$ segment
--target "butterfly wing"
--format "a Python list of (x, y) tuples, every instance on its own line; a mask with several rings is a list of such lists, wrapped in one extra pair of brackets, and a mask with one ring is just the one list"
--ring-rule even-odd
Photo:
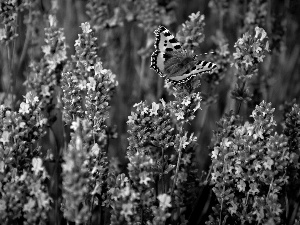
[[(181, 55), (180, 51), (184, 51), (181, 45), (176, 39), (170, 32), (169, 30), (162, 26), (158, 26), (160, 27), (155, 31), (155, 50), (151, 56), (151, 63), (150, 68), (154, 69), (161, 77), (166, 77), (165, 70), (165, 62), (175, 55), (170, 52), (180, 50), (179, 53)], [(192, 68), (186, 71), (181, 74), (168, 74), (167, 80), (175, 84), (179, 84), (184, 83), (191, 79), (193, 77), (199, 74), (211, 72), (218, 67), (213, 63), (205, 61), (198, 61)], [(196, 59), (197, 55), (194, 55), (194, 59)], [(182, 59), (185, 60), (184, 56)]]
[(151, 56), (151, 63), (150, 68), (154, 69), (161, 77), (165, 77), (164, 73), (166, 57), (166, 52), (169, 52), (182, 49), (182, 47), (175, 37), (171, 34), (169, 30), (162, 26), (158, 26), (160, 27), (154, 32), (155, 34), (155, 42), (154, 47), (155, 45), (155, 50)]
[(155, 46), (155, 48), (163, 52), (168, 51), (178, 50), (182, 49), (182, 46), (170, 32), (169, 30), (162, 26), (158, 26), (160, 27), (154, 32), (156, 37)]
[(182, 74), (183, 75), (170, 77), (167, 80), (174, 84), (180, 84), (184, 83), (188, 81), (193, 77), (200, 74), (212, 72), (217, 68), (216, 64), (209, 62), (200, 60), (200, 61), (196, 63), (196, 65), (189, 70)]
[(164, 68), (165, 57), (164, 53), (158, 50), (155, 50), (151, 56), (151, 63), (150, 68), (154, 69), (158, 74), (159, 76), (164, 77), (166, 76), (163, 74)]

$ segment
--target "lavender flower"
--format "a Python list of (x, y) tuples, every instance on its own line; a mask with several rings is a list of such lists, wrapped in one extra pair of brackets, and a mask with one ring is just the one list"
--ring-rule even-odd
[(262, 0), (251, 0), (248, 4), (248, 9), (245, 16), (244, 21), (244, 30), (250, 30), (257, 26), (261, 27), (265, 27), (266, 25), (266, 20), (268, 11), (269, 3), (268, 1)]
[[(0, 159), (4, 162), (4, 164), (8, 163), (11, 167), (17, 168), (18, 172), (22, 172), (24, 168), (28, 168), (30, 166), (29, 164), (32, 158), (41, 154), (35, 149), (31, 147), (35, 144), (37, 140), (45, 134), (44, 128), (47, 124), (47, 120), (42, 116), (38, 98), (34, 93), (28, 92), (25, 97), (25, 102), (22, 102), (20, 106), (19, 113), (13, 111), (7, 107), (2, 105), (0, 111), (1, 117), (0, 128), (1, 126), (0, 142), (1, 148), (4, 150)], [(4, 168), (9, 168), (5, 166)]]
[(226, 215), (226, 210), (236, 221), (253, 223), (254, 222), (263, 223), (271, 219), (278, 223), (282, 220), (280, 216), (283, 211), (280, 200), (283, 195), (282, 190), (289, 180), (286, 174), (287, 168), (292, 162), (291, 153), (288, 149), (287, 141), (287, 137), (284, 135), (273, 134), (273, 128), (276, 124), (272, 115), (274, 111), (269, 104), (263, 102), (251, 113), (254, 120), (253, 124), (246, 122), (244, 125), (232, 124), (234, 117), (228, 117), (223, 126), (229, 132), (225, 132), (220, 129), (215, 135), (215, 142), (214, 149), (211, 156), (213, 169), (211, 181), (214, 186), (213, 190), (217, 196), (221, 209), (224, 208), (223, 214)]
[(216, 13), (221, 16), (221, 17), (223, 20), (223, 16), (227, 13), (228, 13), (230, 4), (230, 1), (228, 0), (210, 0), (208, 5), (214, 13)]
[(28, 92), (25, 97), (25, 101), (20, 104), (19, 112), (15, 112), (1, 104), (0, 109), (1, 118), (0, 123), (0, 143), (2, 151), (0, 151), (0, 200), (1, 204), (0, 211), (0, 224), (9, 224), (18, 219), (23, 219), (29, 224), (43, 224), (47, 217), (47, 212), (50, 207), (49, 196), (44, 182), (47, 176), (42, 165), (42, 161), (39, 157), (41, 152), (39, 147), (33, 147), (37, 140), (45, 134), (45, 127), (47, 124), (47, 119), (43, 118), (40, 107), (40, 103), (38, 98), (33, 92)]
[(233, 65), (238, 69), (236, 75), (238, 79), (237, 85), (231, 93), (232, 98), (236, 99), (241, 102), (244, 101), (250, 101), (252, 96), (250, 92), (247, 87), (246, 82), (258, 74), (258, 63), (263, 62), (266, 52), (269, 52), (269, 43), (267, 40), (267, 34), (264, 29), (257, 27), (255, 29), (255, 33), (254, 37), (248, 32), (245, 33), (242, 38), (239, 38), (235, 45), (236, 51), (233, 55), (234, 57), (234, 61)]
[(109, 10), (108, 3), (103, 2), (103, 1), (92, 0), (88, 2), (86, 6), (87, 10), (87, 14), (88, 14), (91, 20), (90, 19), (90, 23), (96, 31), (97, 31), (106, 27), (109, 16)]
[[(203, 79), (207, 82), (212, 85), (212, 89), (214, 89), (214, 85), (219, 85), (220, 83), (224, 78), (229, 68), (229, 66), (232, 62), (231, 58), (230, 57), (229, 46), (228, 41), (221, 32), (217, 32), (215, 36), (213, 36), (213, 42), (217, 45), (217, 49), (215, 50), (215, 54), (209, 54), (207, 58), (207, 60), (208, 60), (215, 63), (215, 64), (219, 66), (211, 73), (203, 76)], [(211, 95), (213, 94), (208, 94)]]
[(8, 43), (9, 42), (16, 38), (18, 35), (16, 31), (17, 29), (17, 19), (18, 11), (20, 10), (20, 6), (17, 2), (16, 0), (4, 0), (6, 1), (1, 1), (0, 20), (2, 22), (0, 23), (4, 25), (3, 29), (1, 26), (0, 31), (0, 42)]
[(62, 71), (67, 59), (66, 53), (66, 49), (65, 38), (63, 33), (63, 29), (58, 29), (56, 23), (56, 19), (53, 15), (49, 15), (48, 20), (49, 26), (45, 30), (45, 41), (46, 45), (42, 46), (42, 50), (45, 56), (38, 62), (32, 61), (30, 65), (30, 73), (28, 74), (28, 78), (25, 84), (28, 90), (34, 90), (38, 95), (41, 100), (41, 107), (47, 109), (47, 111), (53, 109), (54, 105), (53, 101), (55, 97), (55, 91), (56, 87), (60, 84), (60, 74)]
[(90, 216), (90, 206), (85, 201), (89, 193), (88, 184), (89, 181), (88, 174), (89, 169), (88, 168), (89, 163), (88, 158), (88, 145), (84, 142), (83, 138), (86, 132), (88, 132), (87, 126), (89, 125), (87, 121), (80, 121), (78, 118), (77, 121), (72, 123), (72, 129), (75, 131), (72, 134), (72, 138), (69, 144), (66, 152), (64, 152), (63, 158), (65, 162), (62, 164), (63, 190), (63, 208), (64, 216), (69, 220), (74, 222), (79, 223), (87, 222)]
[(135, 105), (137, 111), (132, 113), (127, 123), (130, 127), (129, 134), (132, 135), (128, 138), (129, 142), (129, 145), (127, 153), (128, 156), (134, 155), (137, 152), (143, 152), (148, 153), (151, 149), (151, 145), (153, 145), (162, 148), (167, 148), (174, 145), (173, 141), (174, 141), (172, 133), (173, 129), (172, 124), (170, 113), (167, 108), (163, 104), (159, 104), (153, 103), (151, 108), (147, 106), (142, 102)]
[[(293, 163), (288, 167), (287, 174), (289, 177), (289, 183), (287, 187), (287, 191), (286, 192), (289, 199), (289, 204), (285, 205), (287, 209), (291, 209), (296, 201), (294, 195), (299, 189), (300, 185), (299, 178), (299, 159), (300, 151), (299, 153), (300, 137), (299, 129), (300, 121), (300, 109), (298, 104), (294, 103), (296, 101), (292, 101), (294, 102), (285, 105), (285, 110), (286, 112), (284, 116), (285, 120), (283, 125), (284, 127), (284, 133), (288, 138), (288, 145), (290, 153), (290, 157)], [(298, 213), (293, 213), (289, 218), (289, 223), (293, 224), (294, 223), (296, 224), (300, 217)]]
[(183, 43), (183, 47), (191, 50), (199, 46), (199, 44), (203, 42), (205, 37), (204, 32), (204, 28), (205, 24), (204, 19), (204, 15), (201, 15), (199, 11), (196, 13), (192, 13), (189, 17), (190, 21), (186, 21), (183, 25), (182, 23), (182, 28), (177, 34), (177, 38), (179, 42)]
[[(28, 127), (25, 127), (25, 122), (21, 122), (21, 118), (27, 116), (32, 113), (32, 108), (29, 108), (29, 112), (24, 113), (22, 117), (17, 118), (17, 114), (13, 113), (9, 110), (1, 106), (1, 111), (2, 117), (5, 116), (2, 120), (3, 123), (1, 124), (3, 133), (1, 139), (3, 151), (0, 155), (0, 179), (1, 183), (0, 188), (0, 220), (1, 224), (8, 224), (13, 223), (18, 220), (23, 220), (25, 224), (46, 224), (47, 214), (50, 207), (50, 202), (51, 200), (47, 191), (45, 180), (48, 176), (42, 164), (42, 159), (38, 157), (40, 154), (40, 148), (33, 148), (33, 143), (30, 137), (30, 135), (34, 126), (28, 124)], [(17, 120), (20, 123), (19, 132), (15, 135), (16, 139), (11, 136), (16, 127), (15, 128), (13, 121)], [(10, 121), (12, 131), (8, 131), (5, 125)], [(32, 107), (31, 102), (26, 103)], [(35, 135), (39, 135), (37, 132)]]
[[(129, 177), (132, 182), (132, 187), (140, 191), (144, 189), (140, 194), (141, 198), (145, 192), (150, 202), (145, 205), (141, 206), (143, 214), (147, 212), (146, 208), (151, 208), (154, 217), (153, 224), (161, 224), (170, 216), (171, 211), (165, 209), (169, 207), (158, 208), (151, 205), (158, 200), (153, 197), (159, 193), (171, 193), (172, 205), (174, 204), (174, 210), (185, 210), (180, 208), (181, 205), (188, 205), (195, 200), (195, 196), (198, 179), (197, 178), (197, 172), (192, 158), (194, 154), (192, 145), (196, 142), (196, 138), (192, 135), (189, 136), (183, 129), (183, 125), (187, 122), (193, 119), (195, 111), (199, 108), (201, 99), (199, 93), (193, 93), (187, 96), (182, 95), (185, 92), (175, 92), (177, 100), (166, 103), (163, 99), (159, 104), (153, 103), (149, 107), (145, 102), (141, 102), (135, 105), (136, 112), (132, 112), (127, 123), (130, 127), (129, 134), (129, 145), (127, 153), (130, 163), (128, 168), (129, 172)], [(152, 157), (144, 162), (154, 161), (149, 170), (143, 170), (144, 154)], [(184, 222), (185, 218), (182, 216), (173, 220)], [(145, 188), (149, 185), (156, 187), (155, 189)], [(157, 185), (162, 187), (157, 189)], [(173, 193), (175, 197), (172, 197)]]
[(155, 0), (147, 0), (142, 2), (138, 1), (135, 1), (133, 7), (133, 14), (137, 16), (136, 17), (138, 21), (138, 25), (142, 28), (147, 32), (153, 32), (153, 30), (155, 30), (158, 25), (163, 24), (168, 25), (175, 21), (175, 17), (173, 9), (176, 6), (175, 1), (168, 1), (168, 3), (167, 4), (161, 3)]
[[(18, 175), (16, 170), (12, 168), (11, 172), (6, 173), (6, 178), (1, 181), (2, 184), (0, 188), (1, 197), (0, 202), (0, 220), (1, 224), (10, 224), (15, 222), (19, 220), (23, 220), (25, 224), (34, 224), (45, 225), (46, 223), (48, 210), (50, 209), (50, 203), (51, 199), (47, 191), (45, 180), (48, 176), (46, 173), (45, 169), (42, 165), (42, 161), (41, 158), (32, 158), (32, 168), (33, 172), (29, 171), (24, 171)], [(39, 164), (37, 169), (37, 163)]]
[(76, 54), (72, 58), (72, 62), (69, 63), (66, 69), (68, 71), (72, 71), (63, 74), (62, 82), (64, 109), (63, 115), (67, 123), (71, 123), (78, 115), (81, 118), (87, 117), (94, 122), (95, 131), (98, 131), (104, 128), (104, 122), (108, 117), (109, 102), (115, 88), (118, 84), (116, 80), (116, 76), (109, 70), (102, 68), (102, 63), (96, 53), (97, 49), (96, 38), (92, 37), (90, 26), (88, 23), (83, 23), (81, 26), (84, 34), (79, 35), (79, 39), (75, 43)]
[(114, 90), (118, 84), (116, 80), (116, 76), (109, 70), (103, 69), (102, 64), (98, 59), (94, 67), (95, 73), (95, 77), (88, 77), (89, 81), (87, 84), (86, 109), (86, 114), (90, 120), (94, 122), (94, 127), (95, 131), (100, 131), (105, 127), (104, 122), (108, 117), (109, 107), (109, 103), (113, 94)]
[(82, 81), (81, 83), (78, 79), (77, 76), (70, 72), (68, 72), (63, 74), (62, 79), (62, 85), (63, 95), (62, 100), (64, 104), (64, 108), (63, 115), (64, 121), (69, 124), (73, 121), (74, 121), (76, 117), (84, 118), (85, 112), (86, 111), (82, 108), (84, 107), (83, 100), (80, 96), (84, 93), (81, 91), (86, 89), (86, 82)]
[(63, 209), (65, 217), (69, 220), (79, 223), (87, 222), (91, 215), (91, 211), (98, 205), (103, 206), (108, 206), (112, 203), (108, 200), (106, 190), (114, 184), (111, 180), (115, 175), (114, 171), (109, 170), (105, 149), (107, 148), (107, 141), (110, 131), (106, 129), (105, 121), (108, 117), (109, 103), (114, 90), (117, 85), (116, 76), (109, 70), (103, 68), (100, 59), (97, 55), (97, 50), (96, 39), (92, 35), (92, 30), (89, 23), (82, 23), (81, 27), (83, 32), (79, 37), (75, 44), (76, 53), (75, 54), (65, 68), (65, 71), (73, 71), (64, 73), (62, 79), (63, 99), (63, 118), (71, 127), (74, 132), (71, 133), (72, 138), (67, 150), (64, 154), (63, 175), (63, 183), (64, 187), (63, 191), (64, 205)]
[(240, 70), (241, 74), (239, 74), (239, 78), (243, 76), (246, 78), (250, 78), (257, 73), (257, 67), (259, 62), (262, 62), (265, 56), (266, 52), (269, 52), (269, 43), (267, 40), (267, 35), (263, 28), (255, 27), (255, 33), (254, 37), (247, 32), (243, 36), (243, 37), (238, 39), (234, 46), (236, 49), (236, 53), (233, 54), (234, 58), (234, 66)]

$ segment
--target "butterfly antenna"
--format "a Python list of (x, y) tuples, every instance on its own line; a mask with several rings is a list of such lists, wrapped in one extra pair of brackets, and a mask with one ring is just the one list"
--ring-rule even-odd
[(195, 59), (201, 55), (203, 55), (214, 54), (215, 56), (216, 52), (207, 52), (209, 53), (204, 53), (198, 54), (194, 56)]
[(212, 54), (216, 54), (216, 52), (210, 52), (206, 53), (198, 54), (199, 55), (203, 55)]

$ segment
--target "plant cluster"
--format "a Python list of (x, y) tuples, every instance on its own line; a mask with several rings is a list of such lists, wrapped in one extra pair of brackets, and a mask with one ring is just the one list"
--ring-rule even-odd
[[(208, 74), (196, 76), (184, 83), (168, 82), (162, 83), (164, 78), (155, 77), (146, 69), (153, 46), (154, 37), (152, 33), (160, 24), (174, 30), (180, 3), (176, 0), (116, 1), (101, 0), (73, 1), (81, 26), (81, 30), (72, 50), (70, 27), (60, 28), (65, 21), (59, 9), (70, 5), (70, 1), (32, 1), (0, 0), (0, 58), (2, 86), (7, 93), (0, 93), (0, 124), (0, 224), (104, 224), (160, 225), (171, 224), (180, 225), (189, 224), (300, 224), (299, 200), (300, 108), (296, 100), (283, 104), (283, 119), (279, 120), (268, 96), (278, 62), (283, 62), (282, 51), (286, 48), (284, 38), (288, 29), (283, 25), (287, 15), (281, 15), (282, 21), (268, 8), (272, 2), (263, 0), (238, 1), (234, 4), (226, 0), (209, 2), (213, 17), (206, 17), (199, 12), (191, 13), (178, 31), (176, 36), (183, 48), (193, 55), (202, 48), (205, 38), (213, 44), (206, 49), (214, 49), (208, 54), (194, 56), (217, 64), (217, 69)], [(211, 26), (204, 25), (218, 24), (215, 32), (210, 38), (204, 31)], [(209, 155), (211, 161), (199, 160), (199, 153)], [(232, 32), (231, 21), (237, 27), (236, 34), (229, 35), (226, 31)], [(157, 64), (160, 68), (173, 66), (165, 65), (162, 56)], [(242, 113), (251, 117), (250, 122), (243, 119)], [(209, 143), (209, 133), (213, 130), (213, 137)], [(24, 95), (19, 89), (21, 83), (24, 88)], [(217, 129), (212, 128), (217, 119)], [(24, 36), (24, 43), (19, 43)]]
[(284, 208), (281, 204), (281, 201), (284, 197), (284, 188), (288, 183), (289, 176), (287, 175), (288, 168), (296, 166), (299, 155), (291, 151), (288, 145), (288, 141), (287, 136), (272, 132), (276, 123), (273, 117), (274, 109), (271, 108), (271, 104), (262, 103), (256, 107), (251, 116), (254, 120), (253, 124), (246, 122), (243, 126), (233, 114), (227, 116), (220, 121), (219, 128), (214, 135), (214, 147), (211, 155), (212, 161), (212, 182), (214, 186), (213, 190), (219, 202), (221, 210), (216, 221), (211, 220), (209, 224), (219, 223), (226, 214), (230, 214), (233, 217), (236, 224), (255, 223), (263, 224), (272, 221), (278, 225), (281, 221), (281, 217)]
[(101, 30), (107, 28), (112, 28), (122, 26), (127, 22), (137, 21), (139, 27), (143, 29), (147, 32), (152, 32), (159, 25), (163, 23), (166, 24), (170, 24), (175, 21), (174, 9), (176, 6), (176, 0), (159, 1), (153, 0), (147, 0), (142, 2), (133, 0), (127, 0), (120, 4), (113, 1), (101, 0), (102, 1), (92, 0), (87, 3), (87, 13), (90, 17), (90, 22), (92, 26), (95, 30)]
[(45, 127), (47, 124), (47, 119), (42, 116), (39, 99), (34, 93), (28, 92), (25, 97), (25, 101), (21, 103), (18, 113), (3, 105), (0, 106), (1, 122), (1, 136), (0, 140), (1, 144), (0, 161), (0, 176), (1, 180), (0, 187), (0, 220), (1, 224), (13, 224), (23, 220), (25, 224), (46, 224), (47, 212), (50, 208), (50, 198), (46, 186), (47, 173), (43, 165), (42, 157), (40, 147), (36, 145), (38, 139), (42, 137), (45, 133)]

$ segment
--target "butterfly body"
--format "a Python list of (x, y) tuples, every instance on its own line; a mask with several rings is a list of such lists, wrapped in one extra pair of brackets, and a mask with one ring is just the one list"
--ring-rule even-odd
[(184, 73), (190, 69), (195, 66), (196, 62), (193, 56), (186, 51), (180, 51), (180, 50), (178, 51), (165, 52), (164, 56), (165, 60), (164, 65), (164, 74), (168, 77), (172, 77)]
[(155, 50), (151, 57), (151, 68), (155, 70), (161, 77), (165, 77), (169, 81), (176, 84), (186, 82), (195, 76), (199, 74), (213, 71), (217, 67), (214, 63), (198, 60), (197, 61), (197, 56), (190, 51), (183, 49), (179, 42), (175, 38), (165, 27), (161, 26), (154, 32), (156, 37), (155, 44)]

